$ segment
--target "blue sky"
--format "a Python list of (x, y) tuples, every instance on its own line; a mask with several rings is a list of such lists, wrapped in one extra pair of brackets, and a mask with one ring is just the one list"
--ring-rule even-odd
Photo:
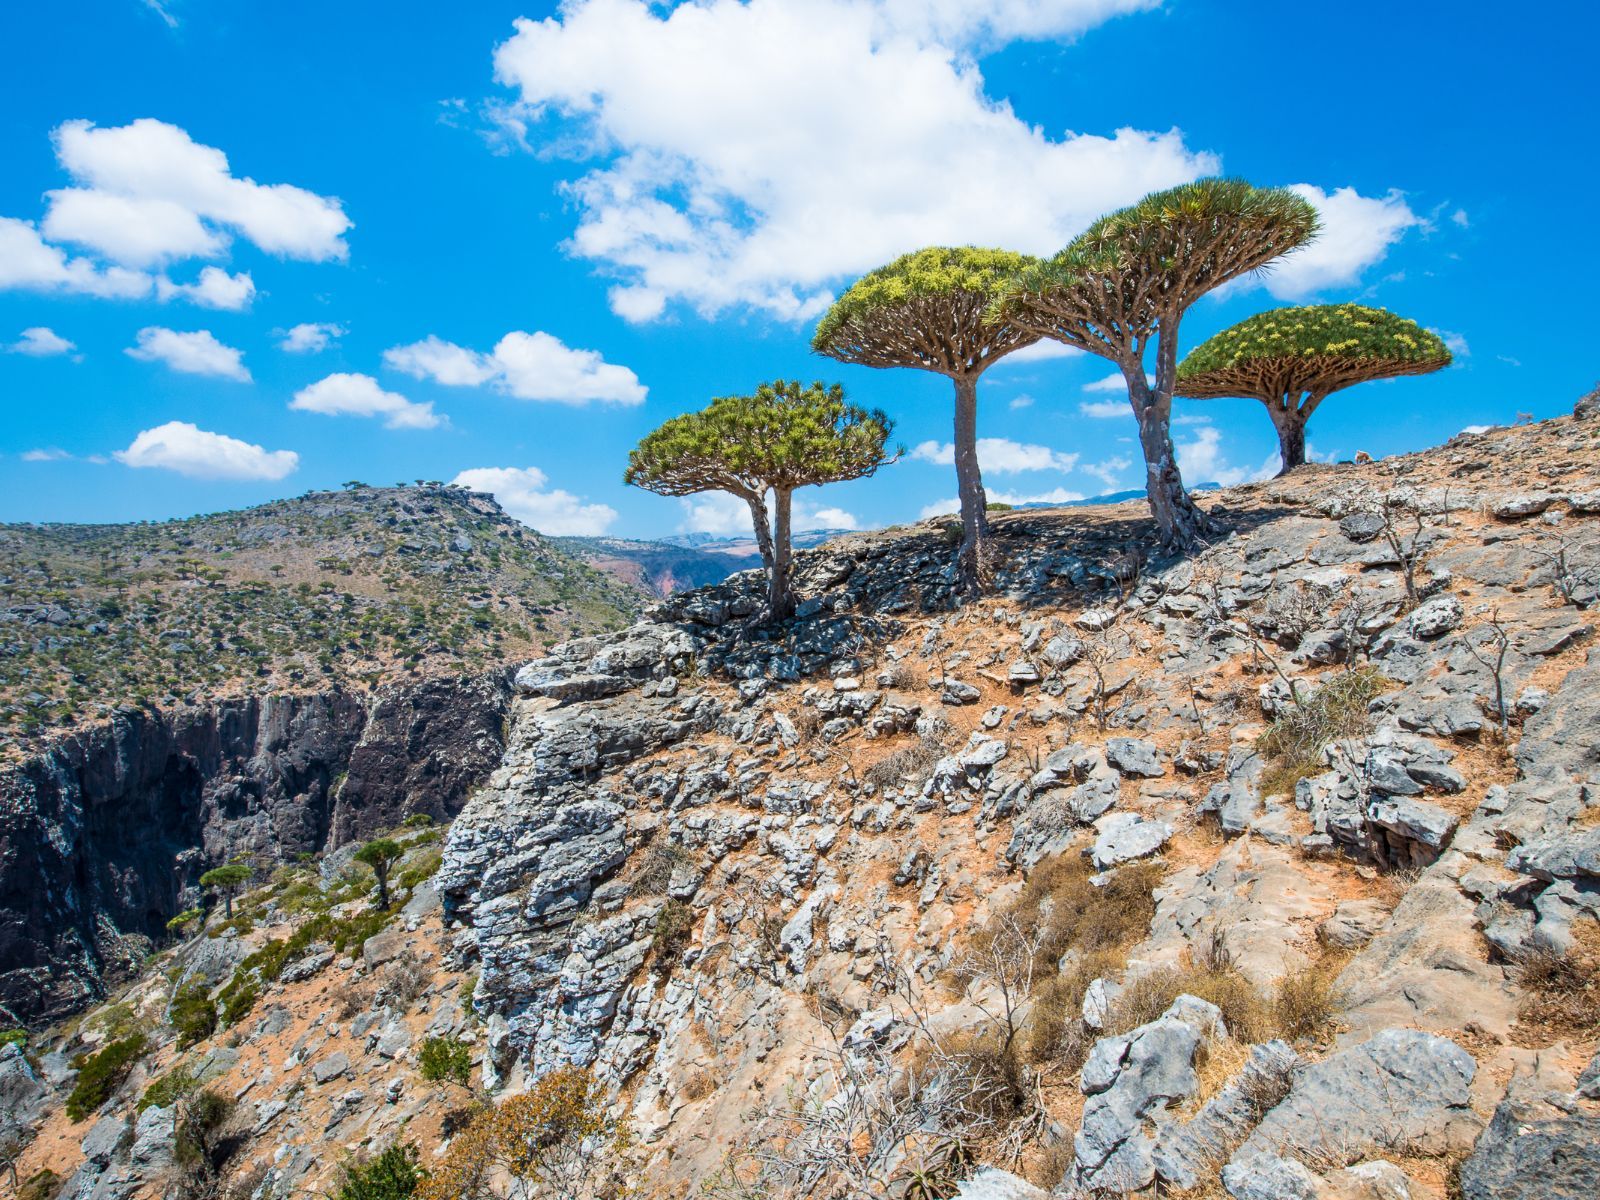
[[(693, 6), (598, 0), (551, 4), (193, 0), (90, 0), (79, 5), (9, 5), (0, 20), (0, 520), (131, 520), (233, 508), (343, 482), (463, 478), (548, 532), (738, 532), (740, 509), (659, 498), (621, 486), (626, 450), (663, 419), (774, 376), (842, 380), (854, 400), (888, 409), (912, 455), (875, 478), (802, 496), (802, 522), (870, 527), (914, 518), (952, 499), (949, 381), (924, 373), (843, 367), (808, 353), (814, 316), (856, 274), (923, 243), (967, 241), (1049, 253), (1096, 215), (1152, 189), (1218, 171), (1303, 190), (1323, 211), (1327, 234), (1264, 281), (1204, 300), (1186, 317), (1184, 346), (1273, 304), (1356, 299), (1398, 310), (1447, 336), (1459, 363), (1436, 376), (1366, 386), (1332, 397), (1311, 425), (1314, 455), (1386, 454), (1438, 442), (1467, 426), (1557, 415), (1594, 382), (1594, 359), (1561, 333), (1592, 326), (1597, 306), (1584, 243), (1556, 243), (1552, 217), (1597, 189), (1588, 57), (1600, 20), (1577, 4), (1556, 24), (1507, 20), (1501, 5), (1418, 6), (1357, 0), (1329, 9), (1259, 0), (709, 0)], [(1098, 388), (1110, 365), (1086, 356), (1035, 357), (995, 366), (980, 387), (984, 469), (991, 497), (1016, 500), (1096, 494), (1140, 480), (1125, 394)], [(1176, 436), (1189, 482), (1249, 478), (1275, 466), (1271, 426), (1251, 401), (1178, 402)]]

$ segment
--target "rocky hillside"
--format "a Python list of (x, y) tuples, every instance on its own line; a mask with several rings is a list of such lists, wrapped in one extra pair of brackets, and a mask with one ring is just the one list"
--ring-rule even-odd
[[(672, 597), (627, 630), (568, 641), (518, 671), (502, 761), (436, 844), (412, 829), (403, 892), (385, 913), (343, 855), (289, 871), (161, 956), (114, 1004), (0, 1053), (0, 1093), (18, 1116), (17, 1178), (28, 1196), (156, 1196), (207, 1184), (261, 1199), (335, 1191), (346, 1165), (399, 1145), (442, 1172), (463, 1152), (470, 1089), (514, 1097), (569, 1063), (593, 1071), (637, 1135), (629, 1168), (643, 1195), (968, 1197), (1498, 1198), (1593, 1197), (1600, 1183), (1600, 674), (1593, 641), (1600, 587), (1600, 420), (1572, 418), (1458, 438), (1437, 450), (1205, 494), (1216, 542), (1185, 559), (1150, 557), (1147, 516), (1137, 504), (1000, 516), (993, 596), (952, 612), (946, 523), (837, 539), (799, 560), (800, 615), (780, 632), (747, 625), (760, 600), (753, 578)], [(204, 1110), (230, 1132), (186, 1160)]]
[(507, 517), (490, 496), (436, 485), (316, 493), (247, 510), (167, 522), (124, 525), (13, 525), (0, 527), (0, 761), (36, 750), (60, 729), (104, 718), (119, 707), (344, 687), (361, 689), (421, 675), (474, 675), (572, 635), (619, 627), (637, 610), (644, 593), (574, 559), (556, 544)]

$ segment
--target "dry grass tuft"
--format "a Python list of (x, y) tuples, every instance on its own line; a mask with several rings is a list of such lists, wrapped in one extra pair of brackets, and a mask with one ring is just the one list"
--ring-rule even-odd
[(909, 779), (919, 786), (930, 774), (944, 752), (937, 741), (924, 737), (917, 740), (914, 744), (895, 750), (866, 769), (862, 777), (864, 783), (871, 784), (880, 792), (899, 786), (905, 780)]
[(1367, 706), (1387, 689), (1388, 683), (1377, 668), (1368, 666), (1340, 673), (1302, 704), (1292, 706), (1268, 727), (1256, 744), (1271, 765), (1261, 779), (1262, 794), (1291, 794), (1297, 782), (1322, 771), (1322, 753), (1327, 745), (1342, 738), (1357, 737), (1370, 732), (1372, 726)]
[(1565, 955), (1544, 949), (1525, 952), (1515, 960), (1517, 981), (1526, 994), (1519, 1008), (1519, 1024), (1523, 1033), (1542, 1043), (1570, 1036), (1588, 1036), (1600, 1029), (1600, 925), (1589, 921), (1575, 931), (1575, 946)]
[(1265, 994), (1221, 955), (1214, 953), (1203, 963), (1188, 961), (1181, 966), (1150, 971), (1128, 982), (1108, 1017), (1107, 1032), (1122, 1033), (1157, 1019), (1182, 993), (1192, 995), (1218, 1006), (1231, 1038), (1248, 1044), (1278, 1038), (1291, 1042), (1321, 1039), (1331, 1031), (1338, 1006), (1334, 982), (1342, 961), (1331, 955), (1307, 968), (1284, 977), (1270, 994)]

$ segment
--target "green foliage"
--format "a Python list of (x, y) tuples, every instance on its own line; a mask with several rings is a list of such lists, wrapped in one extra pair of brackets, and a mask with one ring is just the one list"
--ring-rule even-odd
[(142, 1112), (151, 1107), (171, 1108), (180, 1100), (192, 1094), (199, 1084), (194, 1073), (188, 1066), (180, 1064), (160, 1076), (149, 1085), (137, 1103), (136, 1110)]
[(200, 878), (200, 885), (206, 887), (214, 887), (220, 890), (236, 890), (250, 879), (252, 872), (247, 864), (230, 863), (205, 872)]
[(96, 1053), (77, 1061), (78, 1077), (65, 1105), (65, 1111), (72, 1122), (80, 1122), (98, 1110), (127, 1078), (137, 1063), (151, 1049), (144, 1034), (135, 1034), (109, 1043)]
[(210, 997), (206, 986), (199, 983), (191, 983), (179, 991), (170, 1004), (170, 1023), (178, 1034), (178, 1049), (184, 1049), (209, 1036), (216, 1029), (218, 1018), (217, 1007)]
[(431, 815), (419, 812), (408, 815), (401, 824), (406, 828), (429, 828), (435, 823)]
[(1452, 357), (1439, 336), (1410, 320), (1380, 308), (1346, 304), (1283, 307), (1256, 314), (1217, 334), (1189, 353), (1179, 368), (1179, 380), (1187, 380), (1249, 360), (1328, 355), (1348, 359), (1370, 359), (1406, 363), (1448, 363)]
[(419, 854), (414, 861), (405, 866), (398, 874), (395, 881), (401, 888), (414, 889), (432, 878), (438, 871), (442, 863), (442, 852), (437, 849), (431, 849)]
[(175, 934), (185, 932), (189, 926), (204, 916), (204, 910), (199, 908), (191, 908), (180, 913), (170, 919), (166, 925), (168, 931)]
[(1007, 282), (990, 311), (991, 318), (1016, 321), (1036, 332), (1109, 358), (1129, 354), (1163, 318), (1178, 315), (1201, 295), (1304, 244), (1316, 235), (1319, 225), (1315, 207), (1288, 188), (1257, 188), (1240, 179), (1208, 178), (1148, 195), (1137, 203), (1100, 218), (1055, 256), (1020, 270)]
[(381, 908), (389, 908), (389, 872), (394, 863), (404, 855), (404, 849), (398, 842), (388, 838), (379, 838), (367, 843), (356, 852), (353, 859), (370, 867), (376, 877), (380, 894), (379, 904)]
[(642, 440), (630, 455), (623, 481), (664, 495), (679, 496), (720, 489), (743, 497), (764, 495), (769, 489), (783, 490), (866, 477), (886, 462), (885, 445), (893, 424), (881, 411), (869, 411), (847, 403), (841, 386), (780, 380), (761, 384), (752, 395), (716, 398), (707, 409), (670, 419)]
[(332, 1200), (409, 1200), (426, 1174), (418, 1165), (418, 1153), (410, 1144), (400, 1143), (389, 1147), (375, 1157), (364, 1161), (352, 1161), (343, 1165), (341, 1183)]
[(1003, 322), (985, 322), (984, 312), (1017, 273), (1036, 263), (1031, 257), (1009, 251), (969, 247), (931, 247), (906, 254), (860, 278), (838, 299), (817, 325), (812, 344), (814, 351), (846, 361), (873, 366), (905, 366), (952, 374), (973, 374), (998, 356), (1036, 341), (1038, 335), (1009, 330)]
[(14, 1044), (20, 1047), (26, 1047), (28, 1040), (28, 1034), (26, 1030), (19, 1028), (14, 1028), (0, 1031), (0, 1047)]
[(52, 1169), (44, 1168), (31, 1176), (24, 1182), (18, 1192), (18, 1200), (55, 1200), (62, 1187), (64, 1181)]
[(382, 930), (393, 917), (393, 913), (381, 908), (373, 908), (351, 917), (337, 918), (327, 913), (321, 913), (302, 923), (288, 939), (273, 939), (243, 960), (218, 996), (220, 1022), (225, 1027), (231, 1027), (249, 1013), (266, 985), (278, 979), (284, 967), (302, 956), (313, 943), (326, 942), (342, 953), (355, 951), (369, 938)]
[(470, 1045), (448, 1037), (429, 1037), (424, 1041), (419, 1054), (419, 1070), (423, 1078), (431, 1082), (449, 1082), (465, 1086), (469, 1085), (472, 1066)]
[(186, 1097), (180, 1109), (180, 1117), (175, 1130), (172, 1155), (177, 1164), (193, 1176), (208, 1177), (218, 1166), (220, 1135), (235, 1106), (232, 1098), (208, 1089), (194, 1092)]

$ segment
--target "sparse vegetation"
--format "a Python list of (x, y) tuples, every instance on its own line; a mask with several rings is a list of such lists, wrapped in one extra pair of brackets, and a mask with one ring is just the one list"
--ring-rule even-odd
[(419, 1072), (428, 1082), (453, 1083), (464, 1087), (469, 1085), (472, 1067), (471, 1048), (467, 1043), (448, 1037), (428, 1037), (423, 1042), (418, 1058)]
[(419, 1165), (419, 1157), (415, 1147), (407, 1143), (396, 1143), (371, 1158), (350, 1160), (343, 1165), (338, 1189), (332, 1200), (409, 1200), (427, 1174)]
[(657, 917), (652, 943), (653, 969), (656, 974), (664, 976), (670, 973), (690, 940), (693, 932), (693, 913), (689, 906), (678, 900), (668, 900)]
[(1292, 792), (1297, 781), (1322, 770), (1322, 752), (1332, 741), (1365, 735), (1372, 728), (1369, 705), (1389, 688), (1386, 679), (1377, 668), (1367, 666), (1338, 673), (1302, 703), (1294, 705), (1277, 717), (1258, 740), (1257, 747), (1271, 765), (1261, 780), (1263, 794), (1283, 794)]
[(171, 1002), (169, 1019), (172, 1026), (178, 1033), (178, 1049), (184, 1049), (210, 1035), (215, 1030), (218, 1020), (217, 1006), (210, 996), (208, 988), (202, 983), (188, 984), (176, 994)]
[(225, 919), (233, 919), (233, 899), (253, 875), (249, 865), (238, 863), (230, 863), (210, 870), (201, 875), (199, 882), (202, 887), (215, 889), (223, 896), (225, 907)]
[(379, 889), (379, 908), (386, 909), (390, 908), (389, 878), (390, 870), (403, 854), (405, 850), (391, 838), (379, 838), (365, 844), (355, 853), (354, 860), (371, 868)]
[(150, 1051), (148, 1039), (142, 1034), (136, 1033), (107, 1044), (94, 1054), (85, 1056), (75, 1061), (78, 1077), (65, 1103), (65, 1112), (72, 1122), (81, 1122), (98, 1110), (126, 1080), (140, 1060)]
[(1526, 1039), (1541, 1044), (1567, 1037), (1588, 1037), (1600, 1029), (1600, 929), (1592, 922), (1584, 922), (1575, 930), (1574, 945), (1564, 953), (1547, 948), (1528, 949), (1514, 959), (1518, 983), (1526, 995), (1519, 1010), (1520, 1029)]

